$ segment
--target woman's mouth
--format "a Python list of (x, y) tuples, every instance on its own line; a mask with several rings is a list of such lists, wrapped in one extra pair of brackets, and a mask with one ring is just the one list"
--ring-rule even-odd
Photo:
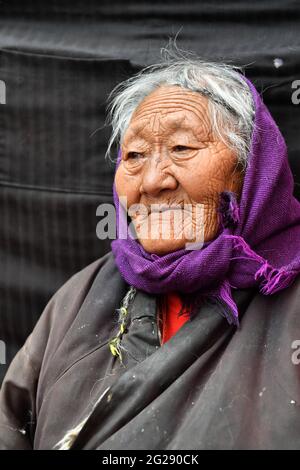
[(153, 204), (148, 211), (148, 214), (155, 213), (159, 212), (160, 213), (171, 210), (181, 210), (184, 208), (180, 205), (159, 205)]

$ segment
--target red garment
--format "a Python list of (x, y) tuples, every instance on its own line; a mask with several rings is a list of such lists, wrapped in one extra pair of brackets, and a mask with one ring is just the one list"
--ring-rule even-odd
[(187, 308), (179, 317), (178, 314), (181, 310), (182, 306), (182, 301), (180, 297), (177, 293), (170, 293), (166, 295), (166, 308), (163, 309), (162, 314), (162, 345), (171, 338), (183, 325), (189, 318), (188, 312)]

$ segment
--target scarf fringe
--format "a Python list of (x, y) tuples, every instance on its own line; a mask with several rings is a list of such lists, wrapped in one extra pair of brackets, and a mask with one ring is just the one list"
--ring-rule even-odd
[[(224, 236), (233, 240), (234, 248), (245, 255), (243, 256), (235, 256), (230, 259), (237, 259), (241, 258), (250, 259), (259, 263), (260, 265), (254, 275), (254, 279), (258, 281), (259, 291), (265, 295), (271, 295), (289, 286), (293, 281), (297, 275), (297, 271), (288, 269), (284, 266), (278, 269), (271, 266), (269, 262), (252, 250), (245, 240), (241, 236), (228, 235)], [(229, 324), (234, 324), (239, 327), (238, 309), (231, 292), (231, 287), (233, 287), (226, 278), (222, 283), (217, 293), (210, 295), (220, 302), (222, 315), (226, 318)]]
[[(270, 295), (287, 287), (291, 284), (297, 275), (296, 271), (287, 269), (286, 267), (276, 268), (270, 265), (268, 261), (255, 252), (244, 239), (243, 237), (235, 235), (224, 235), (225, 238), (230, 238), (233, 242), (234, 255), (231, 259), (249, 259), (259, 263), (259, 267), (254, 274), (254, 280), (258, 282), (259, 291), (265, 295)], [(231, 227), (235, 227), (240, 220), (239, 207), (237, 202), (235, 193), (228, 191), (223, 191), (220, 196), (220, 202), (219, 211), (223, 228)], [(228, 320), (229, 324), (234, 324), (239, 327), (238, 312), (238, 308), (232, 297), (231, 288), (229, 281), (225, 279), (222, 283), (218, 293), (212, 296), (220, 302), (223, 316)], [(240, 255), (242, 253), (243, 256), (236, 256), (236, 254)]]
[[(265, 295), (269, 295), (288, 287), (293, 281), (297, 275), (297, 271), (288, 269), (284, 266), (280, 268), (275, 268), (269, 264), (269, 262), (254, 251), (241, 236), (225, 235), (226, 239), (228, 237), (234, 240), (234, 249), (237, 249), (243, 252), (244, 258), (256, 261), (260, 264), (254, 275), (254, 279), (259, 282), (259, 291)], [(237, 257), (231, 258), (236, 260)]]
[(230, 325), (232, 324), (238, 327), (240, 327), (238, 315), (238, 309), (236, 304), (232, 296), (231, 287), (229, 282), (226, 278), (221, 284), (219, 290), (215, 293), (211, 293), (209, 296), (219, 303), (221, 309), (221, 313), (226, 319)]
[(294, 272), (296, 271), (288, 270), (284, 267), (280, 268), (281, 269), (272, 268), (267, 261), (255, 272), (255, 277), (256, 281), (259, 277), (263, 278), (260, 284), (260, 292), (265, 295), (269, 295), (274, 293), (287, 287), (292, 283), (298, 273)]

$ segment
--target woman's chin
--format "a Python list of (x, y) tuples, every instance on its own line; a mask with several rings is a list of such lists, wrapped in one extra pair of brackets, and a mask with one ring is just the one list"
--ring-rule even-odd
[(183, 239), (170, 239), (166, 240), (162, 239), (153, 239), (155, 240), (147, 239), (139, 239), (139, 241), (145, 250), (146, 251), (152, 254), (163, 255), (182, 249), (186, 247), (187, 240)]

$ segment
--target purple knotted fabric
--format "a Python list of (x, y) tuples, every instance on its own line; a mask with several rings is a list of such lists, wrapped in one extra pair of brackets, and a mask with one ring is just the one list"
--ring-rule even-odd
[[(231, 293), (231, 289), (257, 287), (262, 294), (269, 295), (288, 287), (294, 280), (300, 271), (300, 204), (293, 195), (294, 181), (288, 161), (286, 144), (282, 135), (255, 87), (250, 80), (242, 76), (247, 82), (252, 94), (255, 106), (254, 126), (248, 158), (249, 163), (245, 174), (241, 197), (238, 205), (233, 193), (226, 191), (220, 195), (220, 227), (215, 239), (203, 245), (202, 249), (191, 251), (184, 249), (160, 256), (146, 252), (137, 240), (130, 238), (113, 240), (112, 248), (119, 271), (127, 283), (137, 288), (150, 293), (165, 293), (173, 291), (188, 293), (198, 291), (220, 300), (223, 306), (223, 313), (229, 322), (238, 325), (238, 310)], [(121, 228), (118, 224), (120, 207), (114, 184), (114, 199), (117, 216), (117, 234)], [(122, 156), (119, 150), (117, 167)], [(126, 224), (126, 218), (123, 214), (123, 223)]]

